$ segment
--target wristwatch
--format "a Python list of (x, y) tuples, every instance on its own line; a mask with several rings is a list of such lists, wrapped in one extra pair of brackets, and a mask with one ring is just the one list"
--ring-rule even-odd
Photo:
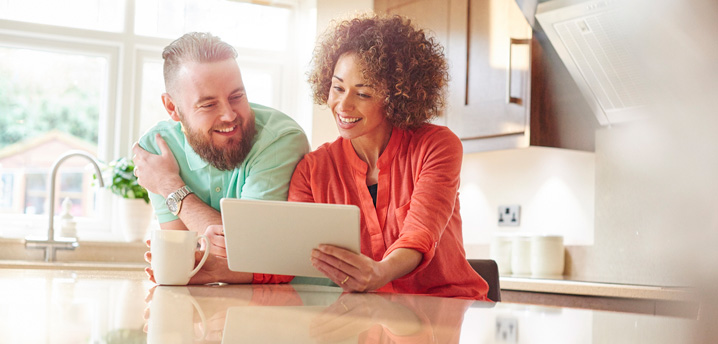
[(173, 215), (177, 216), (180, 211), (183, 199), (187, 196), (193, 192), (187, 185), (186, 185), (169, 194), (166, 199), (166, 204), (168, 208)]

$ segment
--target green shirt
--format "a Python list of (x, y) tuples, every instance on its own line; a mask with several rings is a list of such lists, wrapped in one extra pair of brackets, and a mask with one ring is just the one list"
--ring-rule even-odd
[[(167, 143), (177, 161), (182, 179), (202, 201), (219, 211), (220, 198), (235, 198), (265, 200), (279, 200), (286, 201), (291, 177), (298, 162), (310, 149), (306, 136), (300, 126), (292, 119), (279, 111), (261, 105), (250, 103), (255, 116), (256, 135), (251, 150), (240, 166), (230, 171), (220, 171), (201, 158), (190, 146), (183, 132), (180, 122), (170, 120), (160, 122), (144, 134), (139, 141), (141, 147), (154, 154), (160, 154), (159, 149), (155, 141), (155, 134), (159, 133)], [(178, 219), (169, 210), (165, 203), (166, 195), (149, 194), (159, 222), (163, 223)]]

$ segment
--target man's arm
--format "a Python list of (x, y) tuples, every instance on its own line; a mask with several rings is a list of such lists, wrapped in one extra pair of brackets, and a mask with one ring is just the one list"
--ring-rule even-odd
[[(160, 151), (159, 155), (150, 153), (136, 143), (132, 149), (135, 155), (133, 159), (136, 165), (135, 174), (138, 178), (138, 183), (152, 193), (165, 197), (185, 185), (179, 174), (179, 167), (175, 158), (164, 139), (156, 133), (155, 141)], [(193, 193), (183, 199), (181, 209), (178, 215), (179, 219), (159, 224), (162, 229), (173, 229), (190, 230), (203, 234), (209, 225), (222, 225), (220, 212), (205, 203)], [(153, 197), (153, 202), (163, 202), (157, 197)]]
[[(202, 235), (209, 225), (222, 225), (221, 213), (205, 203), (193, 193), (183, 198), (181, 211), (178, 215), (179, 219), (159, 224), (161, 229), (171, 229), (190, 230)], [(173, 190), (175, 191), (185, 184), (183, 182), (180, 186)], [(172, 191), (165, 193), (167, 196)]]

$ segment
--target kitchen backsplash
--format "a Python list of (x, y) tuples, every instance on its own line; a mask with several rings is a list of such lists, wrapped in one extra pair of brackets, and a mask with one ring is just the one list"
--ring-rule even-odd
[[(495, 233), (513, 233), (558, 234), (564, 236), (566, 245), (590, 245), (594, 244), (595, 153), (589, 152), (540, 147), (465, 154), (461, 177), (460, 198), (466, 251), (470, 257), (479, 257), (486, 254), (486, 247)], [(498, 209), (499, 205), (520, 205), (520, 225), (516, 227), (502, 227), (498, 225)]]
[[(489, 256), (488, 245), (494, 233), (543, 233), (564, 235), (566, 246), (566, 274), (572, 279), (592, 281), (666, 286), (687, 285), (689, 278), (696, 278), (716, 265), (705, 260), (709, 243), (715, 241), (718, 234), (715, 228), (718, 218), (714, 211), (718, 196), (718, 183), (712, 182), (711, 171), (718, 170), (716, 159), (700, 159), (712, 157), (718, 144), (718, 138), (709, 139), (711, 125), (703, 128), (680, 122), (676, 121), (646, 121), (600, 129), (596, 133), (596, 153), (537, 147), (465, 155), (462, 174), (461, 201), (465, 245), (468, 258), (485, 258)], [(497, 222), (498, 205), (521, 204), (520, 227), (498, 227)]]

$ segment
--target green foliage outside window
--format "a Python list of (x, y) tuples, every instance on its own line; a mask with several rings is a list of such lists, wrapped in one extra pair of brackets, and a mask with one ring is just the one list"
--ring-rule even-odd
[[(0, 134), (0, 149), (12, 144), (39, 136), (54, 129), (64, 132), (93, 144), (98, 142), (99, 101), (100, 97), (97, 76), (98, 63), (88, 63), (84, 56), (78, 56), (10, 49), (0, 47)], [(44, 66), (35, 66), (35, 70), (21, 69), (20, 61), (24, 58), (44, 58), (48, 63)], [(53, 62), (60, 64), (52, 66)]]

